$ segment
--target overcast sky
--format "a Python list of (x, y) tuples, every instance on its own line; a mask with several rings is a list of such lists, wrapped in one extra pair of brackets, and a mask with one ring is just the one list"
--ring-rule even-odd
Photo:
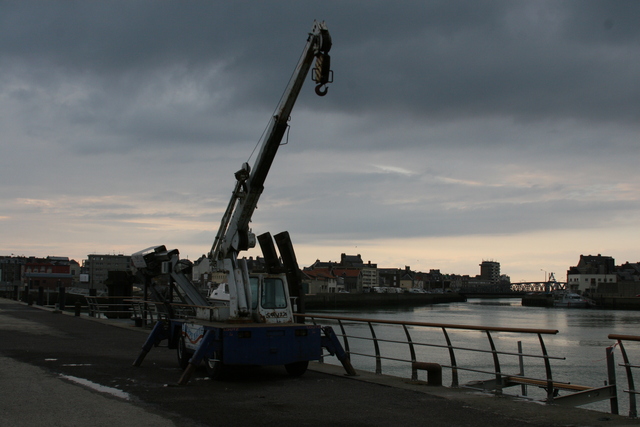
[(326, 97), (315, 96), (312, 81), (306, 83), (291, 116), (288, 144), (280, 148), (252, 223), (255, 233), (290, 231), (301, 267), (320, 259), (338, 261), (341, 253), (356, 254), (380, 266), (476, 275), (483, 260), (496, 260), (512, 281), (541, 280), (551, 271), (562, 281), (569, 266), (576, 265), (581, 254), (614, 256), (617, 264), (640, 261), (640, 78), (640, 1), (372, 1), (107, 1), (0, 1), (0, 255), (68, 256), (79, 261), (94, 253), (130, 253), (162, 243), (193, 260), (208, 252), (234, 184), (233, 173), (250, 157), (297, 62), (314, 20), (325, 20), (334, 40), (331, 52), (334, 80)]

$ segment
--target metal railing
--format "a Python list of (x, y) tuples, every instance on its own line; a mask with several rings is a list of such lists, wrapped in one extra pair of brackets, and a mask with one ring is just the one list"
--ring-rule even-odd
[(128, 296), (96, 297), (94, 296), (86, 296), (89, 315), (93, 317), (120, 318), (125, 318), (134, 320), (138, 326), (152, 326), (159, 320), (192, 318), (196, 317), (202, 320), (213, 320), (217, 317), (215, 313), (223, 307), (215, 306), (200, 306), (181, 303), (167, 303)]
[(89, 316), (94, 317), (119, 318), (131, 318), (134, 312), (133, 311), (132, 303), (128, 300), (131, 296), (91, 296), (85, 295), (85, 299), (87, 303)]
[[(507, 387), (521, 386), (521, 396), (527, 396), (527, 385), (544, 389), (546, 402), (573, 405), (588, 403), (599, 400), (612, 399), (615, 394), (615, 385), (602, 388), (595, 388), (554, 381), (550, 360), (565, 360), (565, 357), (555, 357), (548, 354), (543, 335), (557, 335), (557, 330), (531, 328), (513, 328), (400, 321), (334, 316), (308, 313), (300, 316), (310, 319), (314, 323), (335, 323), (339, 328), (345, 350), (349, 355), (375, 360), (375, 374), (382, 374), (382, 361), (405, 364), (411, 367), (411, 380), (418, 380), (418, 370), (423, 369), (437, 373), (437, 367), (450, 369), (451, 387), (467, 387), (502, 394)], [(517, 342), (517, 350), (509, 351), (499, 348), (495, 341), (503, 341), (508, 336), (520, 336), (530, 343), (537, 342), (539, 353), (523, 352), (521, 340)], [(473, 347), (466, 338), (457, 343), (451, 338), (454, 333), (468, 334), (472, 332), (479, 332), (486, 336), (486, 345)], [(525, 375), (525, 365), (529, 371), (536, 360), (543, 367), (533, 370), (539, 377)], [(465, 371), (469, 376), (484, 377), (479, 380), (473, 380), (461, 385), (460, 378)], [(570, 399), (572, 395), (557, 397), (559, 389), (580, 395), (580, 399)], [(483, 365), (475, 363), (482, 354), (488, 356), (489, 361)], [(439, 361), (433, 360), (434, 350), (441, 352)], [(382, 329), (391, 327), (401, 332), (391, 333)], [(519, 371), (508, 375), (505, 368), (515, 369)], [(582, 393), (598, 390), (586, 397)], [(352, 364), (358, 368), (352, 357)], [(510, 363), (504, 363), (508, 358)]]
[(167, 303), (150, 300), (145, 300), (141, 299), (130, 299), (125, 301), (131, 304), (134, 315), (131, 317), (135, 320), (142, 320), (142, 325), (152, 325), (159, 320), (166, 320), (170, 318), (179, 319), (196, 318), (200, 320), (214, 321), (219, 317), (218, 311), (226, 308), (219, 306), (207, 306), (193, 305), (179, 302), (171, 303)]
[[(624, 362), (617, 365), (624, 367), (627, 379), (628, 389), (622, 390), (629, 395), (629, 417), (637, 418), (636, 395), (640, 394), (640, 392), (636, 391), (633, 376), (633, 369), (640, 368), (640, 365), (632, 364), (628, 356), (627, 350), (624, 345), (624, 341), (635, 342), (640, 342), (640, 336), (630, 335), (609, 334), (607, 338), (617, 340), (616, 344), (620, 349)], [(613, 360), (611, 356), (611, 364)]]

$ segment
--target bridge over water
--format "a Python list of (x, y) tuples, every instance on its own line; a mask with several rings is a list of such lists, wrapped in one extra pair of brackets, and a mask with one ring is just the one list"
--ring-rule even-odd
[(510, 287), (512, 291), (521, 292), (550, 292), (558, 290), (563, 290), (567, 289), (567, 282), (547, 281), (540, 282), (524, 282), (512, 283)]

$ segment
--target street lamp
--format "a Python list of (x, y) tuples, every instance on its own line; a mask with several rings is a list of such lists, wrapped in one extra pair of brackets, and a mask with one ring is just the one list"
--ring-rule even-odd
[(544, 272), (544, 278), (543, 282), (546, 282), (547, 280), (547, 271), (542, 269), (539, 270)]

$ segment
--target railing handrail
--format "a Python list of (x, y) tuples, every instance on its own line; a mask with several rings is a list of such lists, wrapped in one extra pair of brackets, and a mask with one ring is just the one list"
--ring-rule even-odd
[(539, 334), (548, 334), (555, 335), (560, 331), (549, 329), (527, 328), (496, 327), (490, 326), (467, 325), (421, 322), (389, 320), (347, 317), (325, 315), (312, 313), (298, 314), (297, 313), (293, 316), (302, 317), (310, 317), (322, 319), (349, 321), (383, 324), (405, 325), (412, 326), (432, 327), (452, 329), (459, 329), (485, 331), (498, 332), (528, 333)]
[(609, 334), (608, 337), (610, 339), (622, 340), (633, 341), (640, 341), (640, 336), (634, 335), (627, 335), (613, 334)]
[(117, 296), (101, 295), (91, 295), (77, 294), (73, 294), (67, 293), (67, 295), (76, 295), (83, 296), (86, 298), (90, 298), (111, 299), (121, 299), (130, 298), (128, 299), (134, 298), (136, 298), (130, 295)]
[[(217, 306), (208, 306), (194, 305), (182, 303), (172, 303), (174, 302), (168, 304), (172, 306), (192, 308), (213, 309), (217, 309), (221, 307)], [(126, 301), (134, 302), (139, 304), (140, 303), (144, 303), (156, 305), (162, 305), (166, 303), (153, 300), (135, 299), (134, 297), (133, 299), (125, 300)]]

